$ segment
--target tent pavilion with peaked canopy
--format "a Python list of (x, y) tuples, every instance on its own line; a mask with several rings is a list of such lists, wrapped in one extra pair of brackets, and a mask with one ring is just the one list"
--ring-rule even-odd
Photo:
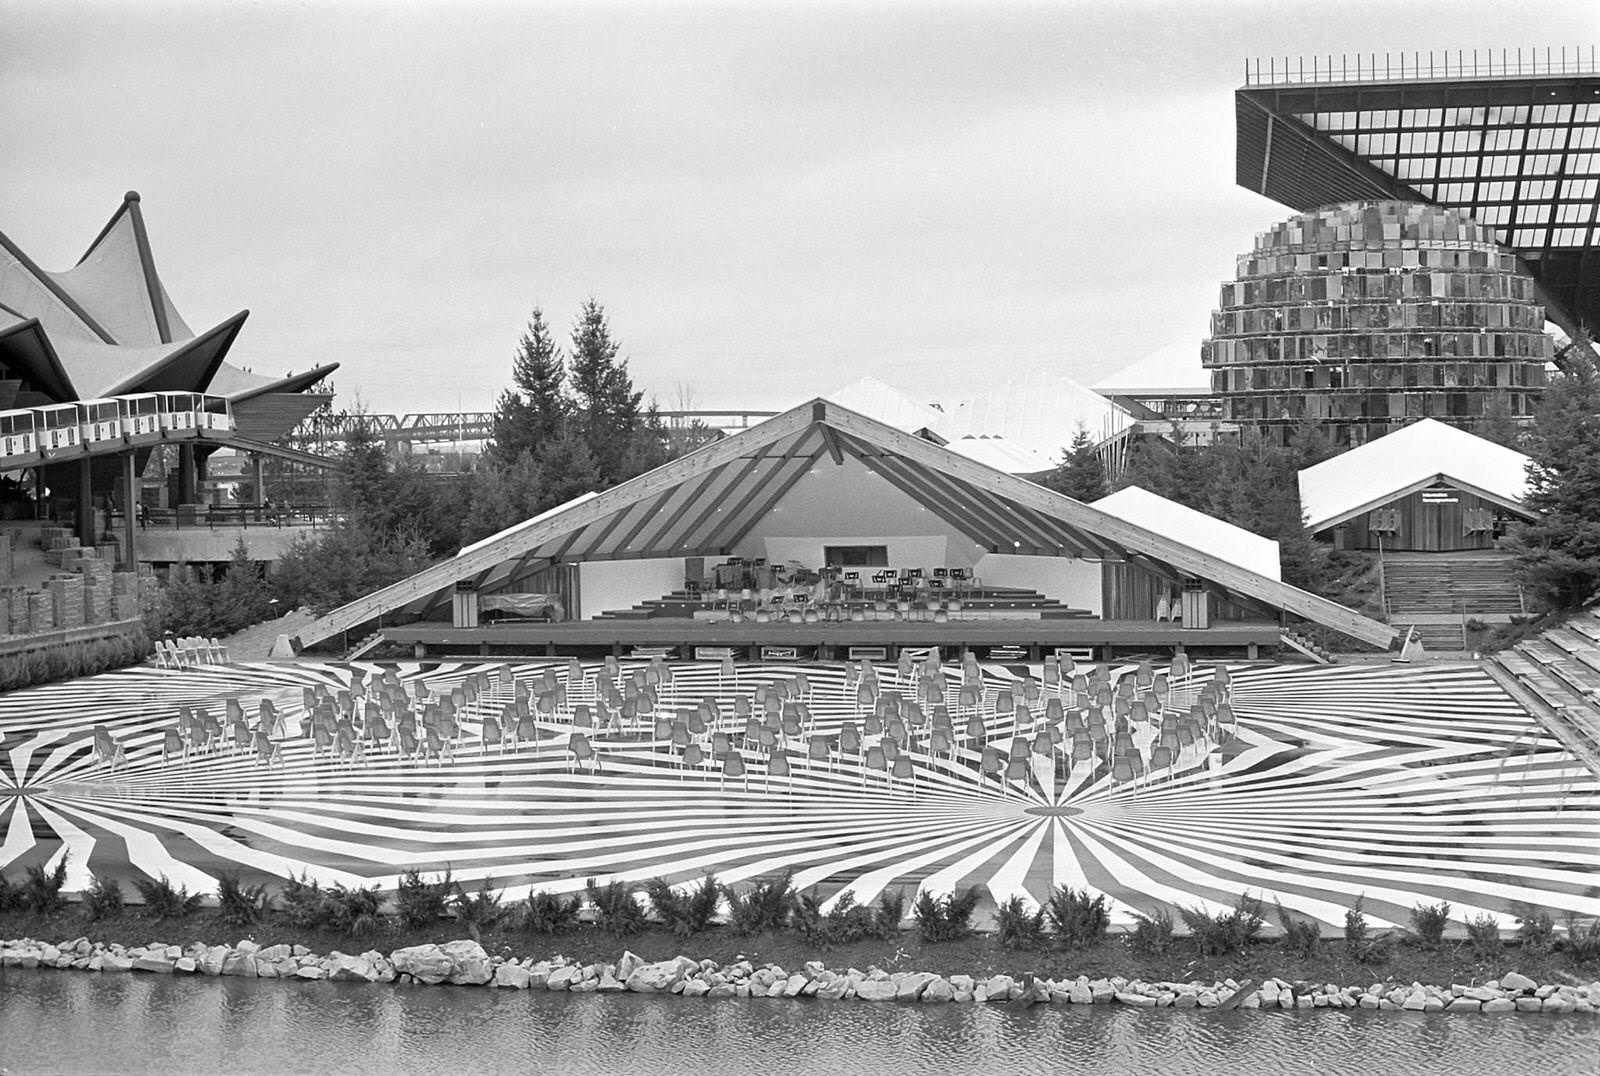
[[(318, 617), (297, 639), (301, 647), (357, 639), (379, 632), (388, 641), (478, 652), (657, 645), (790, 644), (829, 653), (848, 644), (918, 645), (1135, 646), (1274, 646), (1280, 625), (1290, 618), (1313, 621), (1376, 647), (1389, 646), (1392, 628), (1185, 541), (1181, 533), (1160, 533), (970, 459), (819, 397), (596, 495), (587, 496), (469, 547), (454, 557)], [(728, 624), (689, 616), (600, 618), (682, 589), (692, 560), (702, 569), (727, 557), (820, 567), (832, 547), (881, 548), (890, 569), (964, 570), (987, 586), (1028, 588), (1054, 599), (1077, 616), (884, 622)], [(548, 590), (565, 594), (568, 620), (511, 626), (476, 623), (477, 602)], [(1210, 617), (1191, 616), (1187, 625), (1156, 621), (1158, 594), (1204, 593)]]
[[(197, 334), (180, 314), (158, 273), (138, 194), (130, 191), (78, 261), (69, 270), (45, 270), (0, 231), (0, 411), (157, 392), (198, 392), (227, 399), (232, 428), (204, 443), (187, 441), (179, 448), (178, 502), (195, 503), (206, 456), (224, 442), (259, 461), (263, 455), (277, 455), (297, 463), (325, 466), (328, 460), (273, 444), (333, 396), (317, 388), (339, 365), (332, 362), (280, 377), (262, 376), (226, 360), (249, 312), (242, 310)], [(81, 485), (102, 490), (122, 474), (124, 452), (109, 450), (89, 461), (53, 466), (46, 482), (69, 500), (76, 499), (80, 535), (93, 528), (88, 499), (75, 495)], [(139, 471), (149, 449), (132, 450)]]

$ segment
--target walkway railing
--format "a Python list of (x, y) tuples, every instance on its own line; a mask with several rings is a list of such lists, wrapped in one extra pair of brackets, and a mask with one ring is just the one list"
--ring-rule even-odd
[[(147, 509), (138, 523), (142, 529), (201, 529), (302, 526), (324, 526), (336, 520), (334, 510), (328, 505), (307, 504), (293, 505), (286, 504), (269, 507), (251, 506), (184, 506), (173, 509)], [(124, 517), (120, 511), (113, 511), (110, 518), (113, 529), (123, 527)]]
[(235, 428), (227, 399), (223, 397), (189, 392), (155, 392), (0, 411), (0, 470), (10, 470), (84, 456), (117, 451), (171, 439), (195, 439), (207, 432), (230, 432)]
[(1600, 74), (1600, 57), (1595, 46), (1536, 47), (1387, 53), (1348, 53), (1293, 57), (1258, 58), (1245, 64), (1245, 86), (1260, 86), (1503, 78), (1521, 78)]

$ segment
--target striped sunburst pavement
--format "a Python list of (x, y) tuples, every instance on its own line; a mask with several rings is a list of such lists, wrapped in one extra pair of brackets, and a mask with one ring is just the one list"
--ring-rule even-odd
[[(249, 881), (306, 874), (327, 884), (394, 886), (404, 870), (450, 871), (466, 884), (489, 878), (511, 900), (534, 890), (578, 891), (587, 878), (695, 882), (709, 871), (730, 884), (791, 870), (796, 886), (870, 901), (886, 889), (947, 891), (978, 884), (996, 903), (1016, 893), (1040, 901), (1058, 884), (1109, 894), (1117, 921), (1164, 906), (1222, 910), (1247, 891), (1335, 927), (1358, 896), (1372, 922), (1404, 924), (1414, 904), (1448, 901), (1458, 921), (1487, 912), (1507, 926), (1529, 909), (1600, 916), (1600, 782), (1474, 665), (1233, 666), (1230, 673), (1235, 730), (1183, 750), (1172, 767), (1120, 782), (1100, 762), (1030, 756), (1024, 777), (983, 775), (978, 745), (960, 734), (954, 755), (930, 755), (925, 737), (910, 750), (912, 775), (896, 778), (836, 749), (845, 722), (864, 722), (844, 664), (740, 665), (673, 663), (659, 703), (664, 713), (692, 709), (709, 696), (731, 715), (736, 697), (805, 674), (813, 735), (829, 738), (828, 759), (810, 759), (806, 741), (787, 740), (788, 775), (772, 774), (765, 750), (741, 748), (746, 774), (726, 777), (719, 763), (685, 767), (682, 750), (651, 727), (592, 733), (596, 762), (574, 764), (568, 711), (540, 717), (538, 741), (506, 750), (481, 743), (482, 722), (513, 699), (510, 679), (543, 675), (546, 662), (515, 663), (247, 663), (179, 670), (137, 668), (0, 696), (0, 871), (67, 858), (69, 892), (85, 888), (92, 872), (120, 879), (163, 875), (193, 892), (214, 890), (218, 871), (236, 871)], [(496, 687), (462, 710), (462, 737), (447, 759), (418, 759), (372, 750), (356, 762), (317, 754), (302, 728), (304, 687), (348, 688), (354, 668), (443, 692), (488, 673)], [(183, 705), (220, 714), (231, 697), (254, 719), (261, 699), (272, 700), (285, 725), (277, 763), (226, 750), (163, 757), (163, 737)], [(996, 691), (1039, 666), (983, 665), (985, 742), (1011, 748), (1016, 719), (992, 713)], [(124, 748), (120, 765), (96, 756), (94, 726), (104, 725)], [(1172, 687), (1175, 704), (1215, 674), (1205, 665)], [(881, 691), (911, 691), (893, 664), (876, 668)], [(583, 701), (586, 688), (573, 683), (568, 701)], [(586, 686), (605, 669), (584, 665)], [(551, 664), (565, 685), (568, 663)]]

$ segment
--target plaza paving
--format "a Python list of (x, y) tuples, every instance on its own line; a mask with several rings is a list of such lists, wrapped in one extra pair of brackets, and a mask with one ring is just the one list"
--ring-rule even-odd
[[(792, 870), (796, 885), (870, 901), (886, 889), (948, 891), (976, 883), (996, 902), (1016, 893), (1042, 900), (1053, 885), (1086, 886), (1113, 897), (1116, 922), (1159, 906), (1222, 908), (1248, 890), (1335, 927), (1358, 896), (1372, 921), (1404, 924), (1415, 903), (1450, 901), (1456, 921), (1487, 912), (1509, 927), (1526, 908), (1600, 916), (1600, 783), (1476, 666), (1232, 666), (1227, 700), (1235, 720), (1210, 721), (1195, 743), (1179, 743), (1169, 764), (1130, 779), (1097, 755), (1073, 760), (1072, 738), (1046, 739), (1049, 687), (1030, 714), (1019, 690), (1008, 714), (1001, 695), (1040, 667), (983, 664), (981, 694), (962, 696), (963, 670), (947, 664), (942, 699), (925, 694), (929, 670), (876, 667), (877, 693), (947, 708), (955, 734), (947, 750), (907, 717), (902, 728), (871, 720), (875, 705), (843, 665), (671, 664), (653, 713), (609, 732), (594, 687), (604, 667), (533, 663), (247, 663), (183, 670), (140, 668), (0, 696), (0, 869), (16, 878), (24, 866), (68, 855), (68, 890), (84, 888), (92, 871), (128, 880), (142, 873), (209, 893), (219, 870), (239, 870), (247, 880), (304, 873), (328, 883), (394, 885), (404, 869), (445, 870), (469, 885), (487, 877), (511, 899), (535, 889), (578, 891), (587, 878), (698, 880), (708, 870), (730, 883)], [(354, 667), (372, 699), (384, 679), (407, 700), (459, 699), (449, 757), (400, 757), (391, 745), (369, 745), (359, 759), (339, 758), (308, 737), (307, 692), (331, 701), (350, 688)], [(281, 718), (269, 765), (252, 749), (169, 750), (180, 706), (222, 717), (232, 698), (253, 725), (265, 699)], [(514, 704), (517, 680), (533, 699), (552, 682), (562, 693), (516, 746), (483, 742), (485, 725)], [(777, 720), (763, 744), (735, 707), (782, 684), (804, 706), (797, 731)], [(1172, 679), (1166, 709), (1187, 714), (1215, 673), (1211, 665)], [(1146, 760), (1160, 738), (1155, 704), (1142, 689), (1152, 720), (1132, 723), (1134, 746)], [(93, 752), (96, 725), (122, 745), (121, 764)], [(745, 772), (730, 774), (714, 757), (720, 731)], [(1061, 686), (1062, 709), (1081, 715), (1094, 703)], [(883, 760), (871, 750), (895, 731), (905, 740)], [(573, 758), (575, 734), (597, 751), (588, 764)], [(985, 773), (984, 747), (1001, 749), (999, 773)], [(596, 714), (597, 729), (573, 728), (580, 706)], [(647, 666), (622, 662), (623, 686)]]

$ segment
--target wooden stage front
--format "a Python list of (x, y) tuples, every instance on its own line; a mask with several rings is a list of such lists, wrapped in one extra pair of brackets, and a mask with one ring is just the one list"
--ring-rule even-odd
[(420, 622), (380, 629), (385, 641), (413, 647), (418, 657), (463, 654), (480, 656), (617, 654), (666, 647), (682, 648), (677, 656), (694, 657), (694, 648), (734, 648), (759, 658), (763, 648), (793, 648), (799, 658), (844, 659), (852, 648), (883, 648), (891, 658), (903, 647), (938, 647), (949, 653), (1017, 646), (1034, 659), (1057, 648), (1088, 652), (1097, 659), (1135, 652), (1169, 653), (1175, 649), (1240, 652), (1253, 659), (1261, 647), (1275, 647), (1280, 643), (1279, 626), (1273, 621), (1225, 621), (1203, 629), (1185, 629), (1180, 623), (1086, 618), (933, 622), (881, 621), (822, 622), (817, 624), (704, 622), (683, 618), (653, 618), (638, 620), (592, 620), (556, 623), (520, 622), (460, 628), (441, 622)]

